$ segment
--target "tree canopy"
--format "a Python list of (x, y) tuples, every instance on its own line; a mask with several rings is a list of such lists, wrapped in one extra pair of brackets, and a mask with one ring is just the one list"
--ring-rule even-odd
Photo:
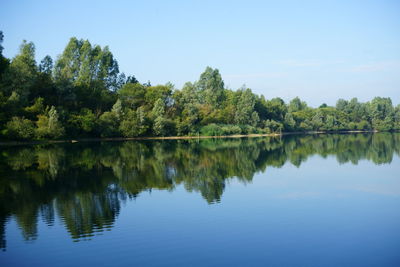
[(109, 48), (91, 44), (88, 40), (71, 38), (62, 53), (54, 60), (47, 55), (38, 63), (35, 58), (35, 45), (31, 42), (23, 41), (18, 54), (12, 59), (5, 58), (2, 53), (3, 32), (0, 32), (0, 137), (23, 140), (92, 137), (123, 137), (189, 135), (220, 135), (300, 131), (337, 131), (360, 130), (395, 131), (400, 129), (400, 106), (394, 106), (390, 98), (377, 97), (366, 103), (360, 103), (356, 97), (350, 100), (339, 99), (335, 108), (324, 103), (317, 108), (312, 108), (298, 97), (286, 103), (280, 98), (267, 99), (253, 93), (251, 89), (244, 86), (236, 90), (227, 89), (218, 69), (207, 67), (197, 81), (187, 82), (180, 90), (170, 83), (163, 85), (152, 85), (149, 81), (141, 84), (133, 75), (127, 76), (119, 71), (118, 63)]

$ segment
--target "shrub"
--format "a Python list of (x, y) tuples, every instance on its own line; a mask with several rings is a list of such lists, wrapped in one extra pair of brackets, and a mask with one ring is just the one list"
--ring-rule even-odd
[(119, 128), (119, 121), (117, 115), (113, 112), (104, 112), (100, 117), (99, 123), (100, 121), (101, 136), (104, 137), (115, 137), (120, 135)]
[(245, 134), (250, 134), (259, 133), (258, 129), (255, 127), (248, 125), (243, 125), (242, 128), (242, 133)]
[(58, 114), (54, 106), (52, 106), (47, 115), (38, 115), (38, 120), (36, 123), (37, 127), (36, 132), (36, 136), (39, 138), (58, 138), (64, 135), (64, 129), (61, 124), (61, 123), (58, 118)]
[(357, 129), (357, 124), (355, 122), (352, 122), (348, 123), (348, 126), (349, 130), (353, 130)]
[(264, 123), (265, 130), (267, 133), (276, 132), (280, 132), (283, 128), (283, 124), (274, 120), (266, 120)]
[(214, 123), (210, 124), (209, 124), (205, 126), (204, 126), (200, 129), (201, 135), (208, 136), (218, 136), (223, 135), (223, 132), (220, 126)]
[(12, 139), (24, 140), (25, 139), (31, 139), (34, 135), (35, 128), (33, 122), (27, 119), (18, 117), (14, 117), (7, 123), (5, 133), (6, 131), (6, 136), (7, 136)]
[(369, 123), (366, 121), (364, 120), (360, 122), (357, 125), (357, 129), (362, 130), (366, 130), (371, 129), (371, 127)]
[(223, 125), (221, 128), (222, 134), (225, 135), (235, 135), (240, 134), (242, 133), (242, 129), (239, 126), (235, 125)]

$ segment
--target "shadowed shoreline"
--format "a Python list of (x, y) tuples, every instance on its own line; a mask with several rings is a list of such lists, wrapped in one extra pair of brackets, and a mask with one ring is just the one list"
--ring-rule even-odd
[(296, 132), (284, 132), (280, 133), (260, 134), (234, 135), (205, 136), (200, 135), (198, 136), (176, 136), (154, 137), (129, 137), (107, 138), (83, 138), (75, 139), (53, 140), (46, 140), (24, 141), (0, 141), (0, 146), (28, 145), (43, 144), (72, 143), (83, 142), (94, 142), (117, 141), (144, 140), (180, 140), (203, 139), (211, 139), (215, 138), (219, 139), (230, 138), (242, 138), (265, 137), (273, 137), (289, 135), (304, 135), (327, 134), (345, 134), (368, 133), (377, 133), (380, 131), (374, 130), (350, 130), (348, 131), (318, 131)]

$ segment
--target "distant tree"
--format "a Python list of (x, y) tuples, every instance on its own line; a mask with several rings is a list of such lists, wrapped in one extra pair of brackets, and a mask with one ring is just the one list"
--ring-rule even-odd
[(132, 76), (128, 76), (127, 80), (126, 81), (127, 84), (132, 83), (130, 84), (135, 84), (139, 83), (139, 82), (133, 74)]
[(306, 108), (307, 108), (307, 104), (303, 101), (301, 101), (299, 97), (295, 97), (292, 101), (290, 101), (288, 108), (289, 112), (295, 112), (303, 110)]
[(391, 99), (389, 98), (376, 97), (371, 101), (370, 106), (370, 110), (372, 118), (372, 119), (379, 120), (384, 120), (386, 117), (390, 116), (393, 111), (393, 107)]
[(291, 113), (287, 113), (285, 116), (284, 121), (284, 126), (286, 130), (290, 131), (295, 130), (296, 126), (296, 121), (294, 119), (292, 114)]
[(267, 100), (265, 103), (267, 112), (266, 117), (267, 119), (271, 119), (277, 121), (283, 121), (285, 116), (287, 112), (287, 108), (284, 101), (280, 98), (274, 98), (270, 100)]
[(325, 103), (322, 104), (318, 107), (321, 108), (325, 108), (329, 106)]
[(97, 45), (92, 46), (88, 40), (79, 40), (75, 38), (71, 38), (68, 44), (55, 63), (54, 72), (54, 77), (57, 84), (59, 98), (70, 100), (65, 104), (69, 104), (69, 108), (80, 108), (85, 107), (101, 111), (110, 107), (115, 100), (113, 96), (112, 92), (117, 90), (120, 84), (119, 77), (119, 69), (118, 64), (107, 46), (103, 48)]
[(97, 134), (97, 129), (98, 123), (97, 119), (95, 115), (90, 109), (84, 108), (78, 113), (80, 114), (72, 114), (69, 119), (68, 122), (70, 126), (70, 132), (74, 135), (89, 135), (96, 136)]
[(251, 123), (251, 117), (254, 110), (255, 102), (255, 97), (253, 93), (252, 93), (250, 89), (244, 89), (244, 87), (241, 88), (239, 92), (239, 97), (238, 102), (236, 108), (235, 118), (235, 122), (238, 124), (246, 124)]
[(152, 86), (150, 81), (149, 80), (145, 83), (143, 83), (143, 86), (146, 87), (151, 87)]
[(346, 108), (348, 104), (348, 101), (347, 101), (343, 99), (339, 99), (336, 104), (336, 109), (340, 111), (346, 111)]
[(284, 126), (283, 125), (282, 123), (272, 120), (266, 120), (264, 124), (264, 127), (267, 133), (273, 133), (280, 132), (282, 131)]
[(122, 134), (126, 137), (133, 137), (140, 136), (146, 133), (148, 128), (147, 118), (146, 118), (144, 110), (141, 106), (136, 111), (132, 110), (128, 110), (126, 115), (122, 121), (119, 128)]
[(196, 85), (199, 89), (204, 98), (205, 103), (210, 105), (214, 108), (219, 108), (221, 104), (224, 99), (224, 83), (218, 69), (212, 69), (211, 67), (207, 67), (204, 72), (200, 76), (200, 78)]
[(53, 66), (53, 62), (52, 58), (48, 55), (44, 57), (39, 65), (39, 72), (41, 72), (50, 75), (52, 74)]
[(27, 103), (30, 92), (33, 86), (35, 85), (37, 77), (37, 68), (35, 58), (35, 47), (33, 43), (29, 41), (29, 43), (24, 40), (20, 47), (20, 52), (13, 59), (3, 75), (3, 80), (5, 85), (4, 87), (6, 95), (10, 95), (14, 92), (18, 95), (23, 103)]
[(52, 106), (46, 115), (38, 115), (38, 120), (36, 123), (37, 127), (36, 131), (36, 135), (39, 139), (44, 138), (58, 138), (64, 135), (64, 129), (59, 120), (59, 117), (57, 111), (54, 106)]
[(161, 136), (165, 135), (166, 131), (165, 125), (166, 127), (166, 121), (164, 117), (165, 111), (165, 106), (164, 102), (160, 97), (155, 103), (155, 104), (152, 111), (154, 118), (153, 130), (155, 134), (156, 135)]
[(141, 106), (145, 104), (145, 100), (146, 88), (142, 85), (138, 83), (128, 83), (124, 85), (117, 91), (117, 93), (119, 98), (124, 106), (132, 109), (136, 109)]
[(253, 111), (251, 115), (251, 121), (250, 121), (252, 126), (254, 127), (258, 127), (257, 126), (260, 120), (258, 113), (255, 111)]
[(126, 115), (124, 119), (121, 123), (119, 127), (120, 130), (123, 136), (128, 137), (135, 137), (140, 135), (140, 125), (136, 111), (132, 110), (129, 110)]

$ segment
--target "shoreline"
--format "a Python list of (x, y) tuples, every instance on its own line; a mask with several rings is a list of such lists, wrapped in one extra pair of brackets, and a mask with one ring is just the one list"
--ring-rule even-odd
[(286, 135), (301, 135), (324, 134), (343, 134), (366, 133), (376, 133), (380, 131), (374, 130), (350, 130), (348, 131), (318, 131), (296, 132), (283, 132), (279, 133), (259, 134), (248, 134), (216, 136), (178, 136), (156, 137), (125, 137), (103, 138), (87, 138), (75, 139), (53, 140), (47, 140), (25, 141), (0, 141), (0, 146), (32, 145), (45, 144), (72, 143), (87, 142), (104, 142), (121, 141), (160, 140), (180, 140), (203, 139), (207, 139), (242, 138), (267, 137), (278, 137)]

